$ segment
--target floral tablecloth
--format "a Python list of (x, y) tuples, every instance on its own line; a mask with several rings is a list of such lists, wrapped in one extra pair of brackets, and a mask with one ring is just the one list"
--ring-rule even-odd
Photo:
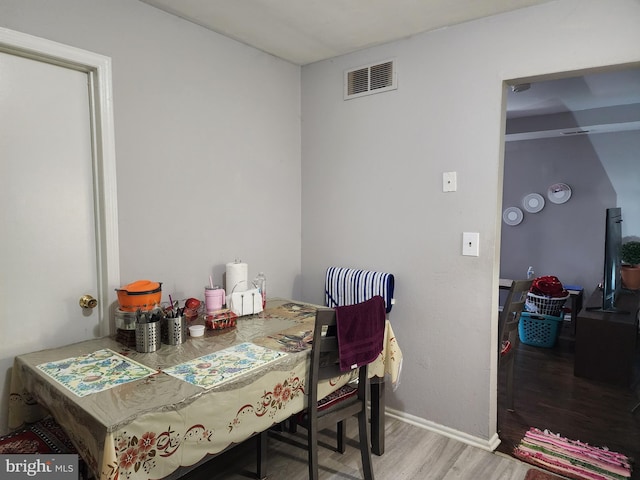
[[(194, 465), (208, 455), (219, 453), (232, 444), (239, 443), (302, 410), (310, 347), (309, 341), (313, 326), (316, 306), (274, 298), (262, 314), (238, 319), (237, 327), (227, 330), (207, 331), (205, 337), (193, 338), (178, 346), (164, 345), (155, 353), (140, 353), (128, 349), (109, 336), (59, 348), (18, 356), (14, 363), (9, 410), (9, 424), (13, 429), (44, 414), (36, 404), (44, 405), (67, 431), (86, 462), (100, 480), (157, 479), (168, 476), (180, 467)], [(84, 396), (78, 396), (37, 366), (90, 354), (105, 349), (112, 351), (157, 373)], [(208, 388), (163, 372), (173, 367), (247, 343), (275, 351), (264, 364)], [(402, 357), (391, 328), (387, 321), (385, 349), (370, 369), (371, 375), (384, 376), (386, 372), (394, 383), (398, 380)], [(319, 396), (325, 396), (351, 379), (349, 374), (320, 384)]]

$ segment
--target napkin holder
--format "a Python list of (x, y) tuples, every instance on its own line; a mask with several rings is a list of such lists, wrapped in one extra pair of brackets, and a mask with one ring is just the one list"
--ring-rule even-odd
[(242, 316), (257, 314), (263, 311), (262, 300), (262, 296), (258, 288), (252, 289), (240, 292), (234, 292), (229, 296), (227, 298), (227, 307), (239, 317)]

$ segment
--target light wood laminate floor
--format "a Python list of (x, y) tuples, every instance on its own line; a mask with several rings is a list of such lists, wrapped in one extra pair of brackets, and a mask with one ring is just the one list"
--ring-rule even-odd
[[(388, 417), (386, 424), (386, 450), (383, 456), (372, 456), (376, 480), (473, 480), (523, 480), (530, 466), (506, 455), (493, 453), (453, 440), (433, 432)], [(283, 438), (270, 438), (268, 445), (268, 478), (275, 480), (306, 480), (308, 476), (304, 429), (300, 428), (297, 434), (278, 434)], [(355, 418), (348, 422), (348, 432), (347, 451), (342, 455), (334, 451), (335, 434), (326, 430), (320, 437), (321, 446), (319, 450), (320, 480), (353, 480), (362, 479), (360, 453), (354, 440), (357, 436), (357, 422)], [(252, 439), (212, 459), (186, 476), (186, 480), (243, 480), (256, 478), (256, 441)]]

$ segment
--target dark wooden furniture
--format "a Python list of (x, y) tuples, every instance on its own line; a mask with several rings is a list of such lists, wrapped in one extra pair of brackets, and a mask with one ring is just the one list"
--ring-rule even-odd
[(583, 306), (583, 301), (584, 291), (581, 287), (580, 289), (567, 289), (570, 295), (570, 300), (569, 298), (571, 313), (571, 317), (570, 332), (574, 337), (576, 332), (577, 317)]
[(312, 347), (308, 389), (308, 401), (306, 410), (293, 418), (307, 430), (309, 458), (309, 480), (318, 480), (318, 444), (317, 440), (318, 432), (325, 428), (338, 425), (337, 446), (337, 451), (344, 452), (345, 446), (345, 433), (344, 422), (349, 418), (357, 414), (359, 429), (359, 443), (365, 480), (373, 480), (373, 475), (369, 429), (369, 422), (367, 416), (367, 405), (369, 398), (369, 381), (367, 373), (367, 365), (361, 366), (358, 373), (358, 384), (352, 395), (344, 397), (327, 408), (320, 409), (318, 395), (318, 384), (320, 380), (333, 378), (340, 374), (339, 354), (337, 337), (336, 310), (327, 308), (320, 308), (316, 313), (316, 317)]
[(382, 377), (370, 377), (370, 398), (371, 420), (371, 451), (376, 455), (380, 456), (384, 454), (385, 448), (385, 412), (386, 408), (385, 393), (385, 379)]
[(640, 299), (638, 292), (624, 291), (619, 295), (616, 306), (628, 313), (610, 313), (587, 309), (591, 307), (601, 305), (602, 297), (602, 291), (596, 288), (577, 318), (574, 372), (576, 376), (622, 386), (630, 386), (633, 379), (633, 364), (637, 341), (638, 325), (638, 310)]

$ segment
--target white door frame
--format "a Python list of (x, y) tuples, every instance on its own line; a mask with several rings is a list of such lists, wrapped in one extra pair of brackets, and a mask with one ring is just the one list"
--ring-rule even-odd
[(89, 80), (89, 94), (91, 122), (95, 222), (96, 226), (97, 280), (99, 300), (98, 307), (100, 334), (105, 335), (110, 334), (110, 307), (116, 300), (115, 289), (120, 287), (118, 227), (115, 149), (113, 115), (111, 58), (105, 56), (37, 37), (0, 27), (0, 51), (68, 68), (86, 73)]

